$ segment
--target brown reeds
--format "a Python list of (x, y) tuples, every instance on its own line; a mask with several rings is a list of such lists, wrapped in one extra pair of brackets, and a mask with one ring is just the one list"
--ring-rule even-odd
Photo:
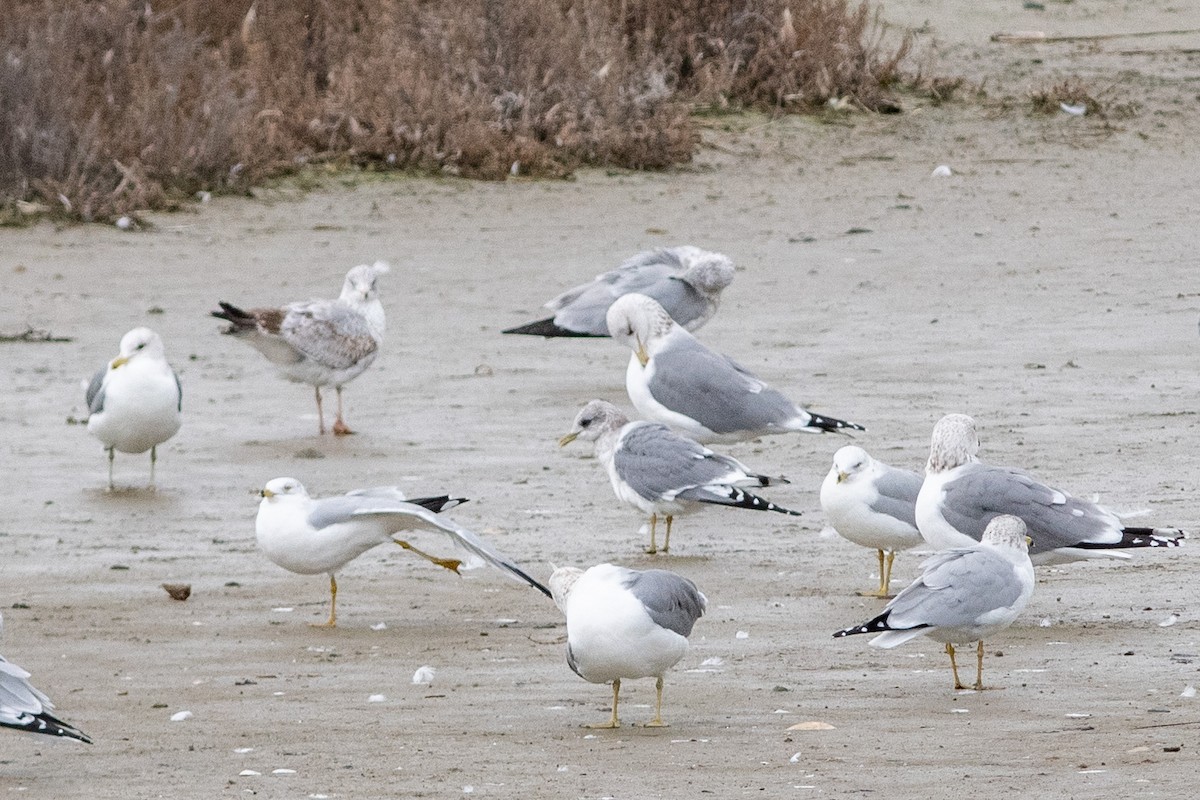
[(696, 106), (796, 110), (817, 107), (835, 97), (868, 109), (881, 109), (908, 53), (907, 37), (889, 47), (881, 41), (882, 27), (867, 5), (838, 0), (458, 0), (177, 0), (94, 2), (87, 0), (11, 0), (0, 23), (0, 207), (22, 201), (87, 220), (173, 205), (198, 191), (228, 191), (317, 160), (488, 178), (517, 174), (562, 175), (582, 164), (657, 169), (689, 160), (698, 139), (689, 115)]

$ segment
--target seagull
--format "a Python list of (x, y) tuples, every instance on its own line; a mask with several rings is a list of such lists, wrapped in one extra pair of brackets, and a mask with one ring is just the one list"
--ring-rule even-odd
[(1034, 589), (1034, 571), (1029, 555), (1025, 524), (1017, 517), (1002, 514), (989, 522), (981, 542), (973, 542), (972, 546), (941, 551), (922, 563), (923, 574), (888, 603), (883, 613), (867, 622), (833, 633), (834, 637), (878, 632), (869, 645), (891, 649), (923, 634), (943, 644), (951, 661), (955, 689), (967, 688), (959, 679), (953, 643), (977, 641), (977, 676), (973, 689), (982, 690), (983, 639), (1011, 625), (1026, 605)]
[(281, 375), (291, 381), (313, 385), (315, 392), (320, 433), (325, 434), (321, 386), (334, 385), (337, 395), (337, 415), (332, 430), (337, 436), (353, 433), (343, 419), (342, 388), (364, 371), (376, 360), (385, 333), (385, 315), (376, 285), (378, 277), (390, 270), (386, 263), (378, 261), (371, 265), (358, 265), (347, 272), (339, 299), (293, 302), (281, 307), (244, 310), (228, 303), (219, 302), (221, 310), (211, 312), (212, 316), (232, 323), (224, 332), (242, 340), (259, 351), (276, 366)]
[[(256, 536), (259, 547), (273, 563), (296, 574), (329, 574), (331, 601), (328, 621), (314, 627), (336, 627), (337, 572), (347, 563), (380, 544), (394, 543), (439, 566), (458, 573), (460, 567), (472, 568), (487, 562), (549, 596), (550, 591), (493, 549), (474, 533), (437, 514), (467, 501), (446, 496), (408, 500), (394, 487), (380, 487), (353, 491), (342, 496), (319, 499), (311, 498), (303, 485), (295, 478), (281, 477), (270, 480), (261, 491), (262, 498), (256, 520)], [(440, 558), (421, 551), (406, 541), (395, 537), (399, 532), (415, 530), (443, 532), (462, 552), (462, 558)]]
[(914, 505), (923, 480), (916, 472), (893, 467), (875, 459), (859, 446), (847, 445), (835, 452), (832, 468), (820, 487), (820, 503), (833, 528), (844, 538), (855, 544), (877, 550), (881, 582), (876, 592), (866, 593), (882, 598), (888, 597), (892, 567), (896, 552), (914, 547), (924, 541), (916, 526)]
[(591, 400), (576, 416), (571, 431), (558, 441), (562, 447), (578, 438), (595, 443), (595, 455), (605, 466), (618, 499), (650, 515), (651, 543), (647, 553), (656, 554), (655, 532), (658, 515), (665, 515), (667, 528), (662, 552), (669, 553), (669, 538), (674, 517), (703, 507), (708, 504), (769, 511), (796, 516), (801, 514), (779, 506), (738, 487), (789, 483), (786, 479), (757, 474), (732, 457), (716, 453), (692, 440), (675, 433), (662, 424), (642, 421), (630, 422), (615, 405), (602, 400)]
[(142, 453), (149, 449), (151, 455), (150, 488), (154, 487), (156, 447), (171, 438), (181, 427), (182, 390), (178, 376), (166, 361), (162, 338), (149, 328), (139, 327), (128, 332), (122, 337), (118, 356), (93, 376), (86, 391), (86, 400), (89, 410), (86, 430), (104, 444), (108, 454), (110, 491), (114, 488), (113, 477), (114, 450), (126, 453)]
[(717, 312), (721, 293), (734, 279), (734, 266), (729, 257), (692, 246), (677, 246), (638, 253), (613, 270), (597, 276), (594, 280), (571, 289), (546, 303), (545, 307), (554, 312), (554, 316), (502, 331), (506, 334), (540, 335), (546, 337), (608, 337), (605, 313), (616, 298), (631, 292), (639, 292), (658, 300), (677, 323), (689, 330), (697, 330)]
[[(47, 696), (28, 682), (30, 673), (0, 656), (0, 726), (28, 732), (64, 737), (91, 744), (92, 740), (85, 734), (52, 714), (54, 706)], [(0, 630), (4, 620), (0, 615)]]
[(743, 441), (765, 435), (800, 431), (814, 433), (848, 429), (866, 430), (857, 424), (808, 412), (722, 354), (709, 349), (673, 321), (660, 304), (650, 297), (635, 293), (622, 296), (608, 309), (607, 322), (611, 337), (633, 350), (627, 370), (626, 385), (631, 402), (644, 417), (670, 426), (703, 443)]
[(549, 580), (555, 603), (565, 615), (567, 628), (567, 663), (575, 673), (591, 683), (613, 682), (612, 716), (608, 722), (586, 726), (593, 728), (619, 728), (618, 699), (622, 679), (655, 677), (657, 698), (654, 717), (645, 727), (664, 727), (662, 712), (663, 674), (684, 656), (694, 624), (705, 612), (708, 600), (691, 581), (672, 572), (657, 569), (638, 571), (605, 563), (583, 570), (573, 567), (555, 569)]
[(951, 414), (940, 419), (933, 431), (926, 476), (915, 505), (917, 525), (926, 542), (938, 549), (970, 545), (979, 539), (989, 520), (1000, 514), (1011, 514), (1024, 520), (1032, 540), (1031, 557), (1035, 565), (1056, 564), (1091, 558), (1130, 558), (1122, 549), (1141, 547), (1175, 547), (1186, 534), (1178, 529), (1125, 527), (1117, 514), (1097, 504), (1077, 498), (1042, 483), (1022, 470), (983, 464), (976, 456), (979, 446), (974, 419), (963, 414)]

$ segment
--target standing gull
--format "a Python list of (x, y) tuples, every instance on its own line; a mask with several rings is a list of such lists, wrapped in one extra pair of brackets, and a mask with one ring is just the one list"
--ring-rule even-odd
[(820, 491), (820, 503), (832, 526), (843, 537), (857, 545), (877, 549), (880, 579), (878, 590), (869, 594), (882, 598), (888, 595), (895, 552), (913, 547), (924, 542), (916, 526), (914, 505), (922, 483), (921, 476), (912, 471), (895, 468), (873, 458), (859, 446), (847, 445), (835, 452), (832, 468), (823, 481)]
[(973, 546), (942, 551), (923, 562), (921, 576), (897, 595), (880, 615), (862, 624), (836, 632), (833, 637), (879, 632), (868, 644), (891, 649), (923, 634), (943, 644), (951, 661), (955, 689), (967, 688), (959, 680), (953, 644), (977, 641), (977, 677), (973, 689), (982, 690), (983, 639), (1011, 625), (1025, 607), (1034, 589), (1033, 565), (1029, 558), (1025, 523), (1015, 517), (1001, 514), (990, 522), (980, 542), (973, 542)]
[(95, 373), (86, 391), (89, 413), (86, 430), (104, 444), (108, 454), (110, 490), (114, 488), (113, 477), (114, 451), (141, 453), (150, 450), (150, 488), (155, 486), (156, 446), (171, 438), (181, 427), (182, 388), (177, 375), (166, 361), (163, 343), (158, 334), (148, 328), (140, 327), (127, 332), (121, 339), (119, 354), (104, 368)]
[(555, 316), (503, 331), (507, 334), (524, 334), (551, 337), (607, 337), (606, 312), (614, 300), (627, 293), (638, 292), (654, 298), (663, 306), (676, 322), (688, 330), (697, 330), (714, 315), (718, 307), (721, 293), (734, 279), (734, 265), (727, 256), (691, 246), (678, 246), (641, 252), (627, 260), (614, 270), (598, 275), (593, 281), (573, 288), (546, 303), (545, 307), (554, 312)]
[(736, 442), (771, 434), (801, 431), (815, 433), (846, 429), (865, 430), (861, 425), (808, 412), (722, 354), (707, 348), (674, 321), (658, 302), (642, 294), (627, 294), (613, 303), (606, 316), (611, 337), (633, 350), (627, 370), (626, 385), (630, 400), (644, 417), (672, 426), (700, 442)]
[(342, 387), (366, 370), (376, 358), (385, 333), (385, 315), (376, 286), (378, 277), (390, 270), (386, 263), (377, 260), (374, 265), (358, 265), (347, 272), (339, 299), (294, 302), (278, 308), (260, 308), (245, 310), (224, 302), (211, 315), (232, 323), (224, 332), (244, 341), (262, 353), (288, 380), (312, 385), (315, 391), (320, 433), (325, 434), (321, 386), (335, 386), (338, 407), (333, 433), (339, 435), (354, 433), (343, 420)]
[(789, 510), (743, 490), (740, 486), (766, 486), (789, 481), (755, 473), (736, 459), (716, 453), (692, 440), (676, 434), (662, 424), (642, 421), (631, 422), (612, 404), (602, 400), (591, 400), (576, 416), (571, 431), (560, 439), (560, 447), (578, 438), (594, 442), (596, 456), (605, 466), (618, 499), (650, 515), (650, 554), (656, 553), (655, 529), (658, 515), (665, 515), (667, 528), (662, 552), (668, 552), (673, 517), (704, 507), (708, 504), (769, 511), (798, 516), (799, 512)]
[[(277, 565), (297, 574), (329, 574), (331, 601), (329, 619), (318, 627), (336, 627), (337, 572), (347, 563), (380, 544), (394, 543), (440, 566), (457, 573), (460, 567), (472, 568), (488, 563), (550, 596), (549, 591), (472, 532), (436, 514), (465, 501), (446, 496), (406, 501), (399, 491), (391, 487), (357, 490), (341, 496), (313, 500), (299, 481), (283, 476), (269, 481), (261, 492), (262, 497), (256, 521), (257, 542), (267, 557)], [(394, 534), (415, 530), (437, 531), (445, 534), (460, 551), (459, 558), (438, 558), (418, 549)]]
[(973, 418), (960, 413), (944, 416), (934, 427), (925, 479), (916, 502), (916, 524), (927, 542), (937, 549), (966, 546), (978, 541), (991, 518), (1007, 513), (1023, 519), (1032, 542), (1030, 553), (1034, 565), (1054, 564), (1092, 558), (1130, 558), (1120, 550), (1139, 547), (1177, 547), (1185, 533), (1176, 529), (1125, 527), (1117, 513), (1041, 483), (1027, 473), (1013, 468), (986, 465), (977, 458), (979, 443)]
[(692, 582), (672, 572), (661, 570), (639, 571), (603, 563), (584, 571), (571, 566), (555, 569), (549, 581), (555, 602), (567, 619), (567, 664), (579, 676), (592, 683), (613, 682), (612, 718), (607, 722), (586, 726), (594, 728), (619, 728), (618, 705), (621, 680), (645, 677), (656, 677), (656, 704), (654, 717), (645, 727), (662, 727), (663, 674), (684, 656), (694, 624), (706, 611), (707, 599)]
[[(87, 735), (53, 715), (54, 706), (47, 696), (29, 683), (30, 673), (0, 656), (0, 726), (23, 731), (64, 737), (91, 744), (92, 740)], [(0, 630), (4, 620), (0, 615)]]

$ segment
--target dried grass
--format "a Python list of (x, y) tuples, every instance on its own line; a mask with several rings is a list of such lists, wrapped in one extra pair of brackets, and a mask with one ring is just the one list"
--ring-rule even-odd
[(888, 108), (887, 90), (901, 80), (911, 42), (883, 43), (883, 27), (867, 5), (838, 0), (462, 0), (167, 0), (100, 3), (83, 0), (8, 0), (11, 10), (0, 22), (0, 206), (35, 200), (81, 219), (106, 219), (140, 209), (170, 207), (198, 191), (229, 191), (318, 160), (497, 179), (513, 174), (562, 175), (582, 164), (658, 169), (689, 160), (698, 140), (690, 115), (697, 106), (788, 111), (819, 107), (834, 97), (874, 111)]

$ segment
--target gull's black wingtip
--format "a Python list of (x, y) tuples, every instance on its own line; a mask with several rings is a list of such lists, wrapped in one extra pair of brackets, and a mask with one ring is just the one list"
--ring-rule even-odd
[(604, 335), (601, 335), (575, 331), (558, 326), (552, 317), (501, 331), (502, 334), (528, 335), (541, 336), (548, 338), (608, 338)]
[(518, 577), (529, 585), (542, 593), (547, 597), (553, 599), (553, 595), (549, 589), (518, 567), (511, 563), (505, 562), (504, 566), (513, 574)]
[(807, 427), (817, 428), (822, 432), (845, 432), (849, 430), (860, 431), (866, 432), (866, 428), (859, 424), (839, 419), (810, 413), (811, 418)]

